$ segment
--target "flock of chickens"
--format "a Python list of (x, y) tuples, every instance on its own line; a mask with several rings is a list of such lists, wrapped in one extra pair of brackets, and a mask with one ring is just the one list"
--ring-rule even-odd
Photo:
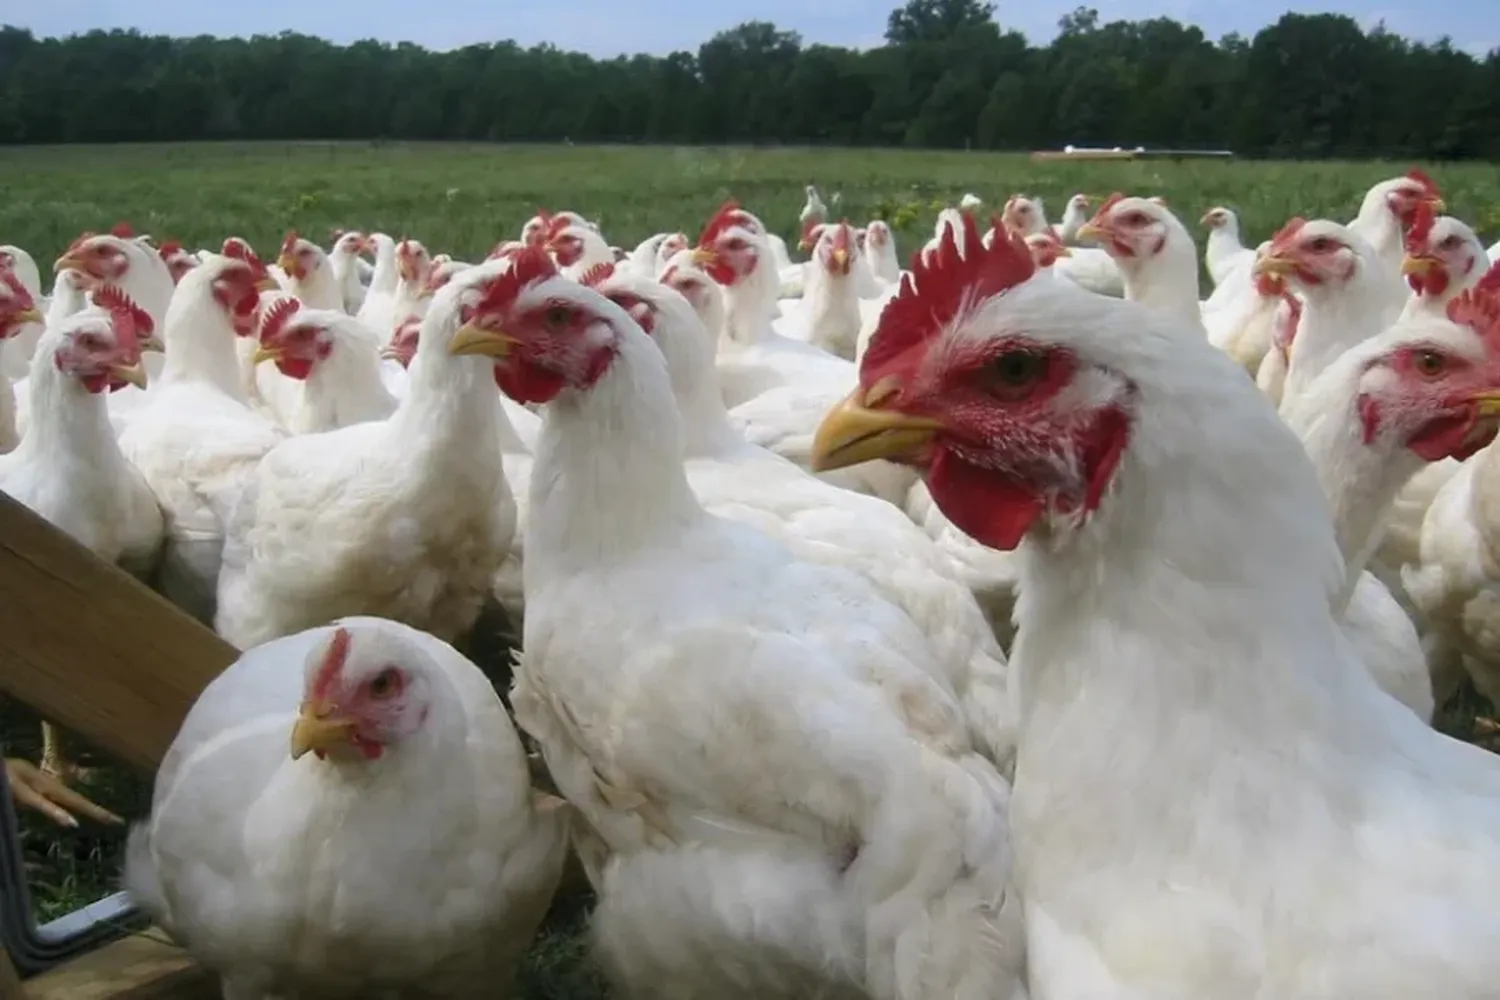
[[(539, 214), (475, 265), (379, 233), (338, 235), (329, 251), (293, 232), (269, 265), (241, 238), (197, 253), (119, 229), (81, 236), (57, 259), (50, 301), (29, 254), (0, 246), (1, 488), (218, 631), (245, 654), (203, 692), (159, 769), (151, 816), (131, 833), (125, 884), (145, 911), (223, 978), (225, 999), (503, 997), (574, 851), (595, 888), (595, 951), (619, 998), (1009, 1000), (1492, 997), (1500, 974), (1500, 759), (1434, 732), (1431, 713), (1464, 676), (1500, 697), (1500, 267), (1419, 170), (1372, 187), (1353, 222), (1295, 219), (1253, 251), (1226, 207), (1203, 216), (1213, 294), (1200, 302), (1195, 240), (1160, 198), (1075, 196), (1058, 228), (1036, 200), (1014, 196), (985, 231), (967, 206), (942, 212), (935, 235), (902, 270), (889, 226), (830, 221), (813, 188), (803, 215), (804, 264), (748, 210), (727, 202), (696, 238), (665, 232), (624, 253), (577, 213)], [(523, 626), (509, 708), (459, 646), (491, 603)], [(511, 711), (562, 798), (538, 789)], [(52, 732), (43, 766), (65, 776), (72, 766)]]

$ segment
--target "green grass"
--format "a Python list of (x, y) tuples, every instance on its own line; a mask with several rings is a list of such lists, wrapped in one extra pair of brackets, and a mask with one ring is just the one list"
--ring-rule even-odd
[[(1294, 214), (1349, 219), (1370, 184), (1405, 171), (1410, 163), (1301, 163), (1199, 162), (1033, 163), (1027, 157), (979, 153), (849, 150), (329, 144), (203, 144), (195, 145), (0, 149), (0, 241), (29, 249), (43, 269), (77, 233), (128, 220), (141, 232), (214, 248), (229, 234), (244, 236), (268, 254), (291, 227), (321, 241), (334, 226), (420, 237), (432, 250), (474, 260), (500, 238), (513, 237), (536, 208), (575, 209), (599, 221), (610, 241), (628, 248), (655, 231), (683, 229), (693, 235), (724, 198), (735, 196), (784, 236), (794, 235), (805, 183), (817, 183), (825, 197), (842, 192), (837, 212), (860, 223), (879, 213), (894, 220), (903, 257), (930, 236), (937, 209), (972, 191), (996, 210), (1012, 192), (1040, 195), (1055, 222), (1068, 196), (1080, 191), (1101, 196), (1115, 190), (1161, 195), (1191, 227), (1207, 208), (1224, 203), (1240, 212), (1246, 242), (1253, 246)], [(113, 891), (123, 835), (90, 829), (67, 833), (28, 816), (23, 823), (35, 907), (45, 920)], [(588, 900), (560, 899), (521, 976), (521, 1000), (588, 1000), (604, 994), (586, 959), (582, 935)], [(1500, 226), (1500, 169), (1482, 165), (1430, 166), (1454, 212), (1493, 239)], [(106, 766), (90, 780), (86, 791), (125, 816), (139, 817), (148, 801), (145, 787)], [(36, 719), (5, 705), (0, 726), (7, 752), (36, 758)], [(1478, 739), (1473, 719), (1486, 708), (1468, 693), (1444, 708), (1438, 727), (1463, 738)]]
[[(806, 183), (843, 195), (838, 211), (861, 223), (881, 209), (900, 218), (903, 256), (930, 235), (937, 207), (971, 191), (996, 208), (1015, 191), (1041, 195), (1055, 222), (1068, 196), (1079, 191), (1103, 196), (1114, 190), (1162, 195), (1190, 226), (1211, 206), (1223, 203), (1241, 212), (1247, 242), (1261, 240), (1293, 214), (1351, 219), (1370, 184), (1408, 169), (1409, 163), (1152, 162), (1034, 163), (1024, 156), (984, 153), (860, 150), (546, 146), (314, 144), (274, 143), (0, 148), (0, 243), (17, 243), (47, 261), (81, 230), (106, 228), (122, 218), (159, 238), (215, 247), (230, 233), (271, 248), (290, 227), (322, 240), (333, 227), (374, 229), (417, 237), (434, 249), (471, 260), (503, 237), (513, 237), (537, 207), (575, 209), (598, 221), (610, 240), (627, 248), (656, 231), (681, 228), (693, 235), (723, 199), (734, 195), (782, 235), (794, 234)], [(1429, 165), (1455, 213), (1481, 230), (1500, 231), (1500, 171), (1492, 165)]]

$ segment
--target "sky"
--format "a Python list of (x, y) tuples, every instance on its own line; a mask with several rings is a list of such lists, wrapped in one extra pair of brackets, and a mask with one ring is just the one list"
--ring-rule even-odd
[[(296, 31), (343, 43), (371, 37), (386, 41), (408, 41), (439, 50), (508, 38), (527, 46), (544, 42), (600, 56), (692, 50), (717, 32), (750, 19), (768, 20), (813, 42), (863, 47), (881, 43), (886, 16), (897, 0), (569, 0), (556, 4), (518, 0), (442, 0), (430, 6), (403, 0), (254, 0), (248, 3), (182, 3), (178, 0), (67, 0), (64, 4), (0, 0), (0, 23), (18, 24), (46, 37), (100, 28), (136, 28), (150, 34), (232, 36)], [(1389, 30), (1412, 39), (1433, 40), (1448, 34), (1457, 46), (1481, 55), (1500, 44), (1500, 4), (1492, 0), (1322, 0), (1316, 3), (1228, 2), (1221, 0), (1092, 0), (1103, 21), (1167, 16), (1202, 27), (1211, 38), (1235, 31), (1248, 36), (1286, 11), (1344, 13), (1369, 26), (1383, 20)], [(1058, 19), (1085, 0), (999, 0), (997, 16), (1002, 26), (1023, 31), (1036, 44), (1054, 37)]]

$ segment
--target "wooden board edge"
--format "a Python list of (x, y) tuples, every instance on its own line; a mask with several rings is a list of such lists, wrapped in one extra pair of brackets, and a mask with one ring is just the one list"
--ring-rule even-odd
[(99, 948), (27, 981), (24, 988), (23, 1000), (218, 1000), (220, 995), (217, 977), (197, 964), (159, 929), (150, 928)]

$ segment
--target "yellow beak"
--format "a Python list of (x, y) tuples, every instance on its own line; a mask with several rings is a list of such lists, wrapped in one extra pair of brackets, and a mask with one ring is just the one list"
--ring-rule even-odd
[(1200, 225), (1206, 226), (1209, 225), (1213, 213), (1209, 212), (1204, 214), (1200, 219)]
[(1061, 246), (1056, 249), (1055, 256), (1059, 258), (1066, 257), (1070, 257), (1074, 256), (1069, 248), (1065, 246)]
[(1403, 258), (1400, 271), (1404, 275), (1424, 275), (1440, 265), (1440, 261), (1433, 257), (1425, 255), (1408, 255)]
[(517, 339), (503, 332), (483, 329), (472, 324), (468, 324), (457, 330), (449, 346), (449, 355), (481, 355), (499, 358), (507, 357)]
[(357, 727), (353, 721), (319, 709), (317, 706), (304, 703), (291, 732), (290, 747), (292, 760), (296, 760), (310, 751), (329, 749), (339, 743), (348, 742)]
[(831, 256), (835, 265), (841, 268), (846, 267), (849, 257), (847, 250), (841, 249), (833, 249)]
[(290, 254), (281, 254), (277, 260), (277, 265), (283, 271), (289, 275), (293, 272), (296, 266), (296, 262), (294, 256)]
[(1255, 260), (1253, 268), (1253, 275), (1264, 275), (1287, 276), (1295, 273), (1296, 265), (1294, 261), (1281, 256), (1268, 254), (1260, 257)]
[(82, 259), (72, 254), (64, 254), (55, 261), (54, 266), (54, 274), (60, 273), (65, 270), (69, 270), (86, 273), (86, 268)]
[(147, 388), (147, 374), (143, 366), (138, 363), (130, 366), (120, 365), (112, 366), (110, 370), (113, 376), (122, 380), (131, 385), (143, 390)]
[(44, 318), (41, 312), (34, 306), (22, 311), (14, 317), (14, 322), (18, 324), (39, 323), (44, 322)]
[[(692, 251), (691, 258), (691, 262), (696, 266), (702, 267), (713, 262), (716, 258), (715, 251), (710, 248), (702, 247), (697, 247)], [(799, 243), (799, 248), (805, 248), (804, 244)]]
[(1446, 211), (1446, 201), (1441, 197), (1433, 197), (1428, 199), (1428, 203), (1437, 214)]
[(261, 344), (256, 347), (252, 357), (252, 367), (257, 366), (262, 363), (268, 361), (278, 361), (283, 357), (283, 353), (278, 347)]
[(160, 353), (165, 353), (165, 347), (163, 341), (154, 334), (150, 334), (140, 339), (138, 343), (140, 351), (152, 351)]
[(262, 292), (276, 290), (280, 287), (278, 283), (273, 277), (268, 276), (259, 280), (255, 283), (254, 287), (258, 292)]
[(1081, 225), (1076, 234), (1076, 239), (1080, 241), (1089, 240), (1099, 241), (1105, 238), (1106, 234), (1103, 228), (1091, 222)]
[(815, 472), (828, 471), (875, 459), (920, 458), (943, 425), (934, 419), (875, 409), (878, 403), (894, 394), (898, 386), (893, 379), (884, 379), (867, 391), (857, 388), (826, 414), (816, 431), (812, 446), (811, 469)]
[(1475, 394), (1471, 399), (1479, 416), (1484, 417), (1491, 417), (1500, 416), (1500, 391), (1488, 391)]

